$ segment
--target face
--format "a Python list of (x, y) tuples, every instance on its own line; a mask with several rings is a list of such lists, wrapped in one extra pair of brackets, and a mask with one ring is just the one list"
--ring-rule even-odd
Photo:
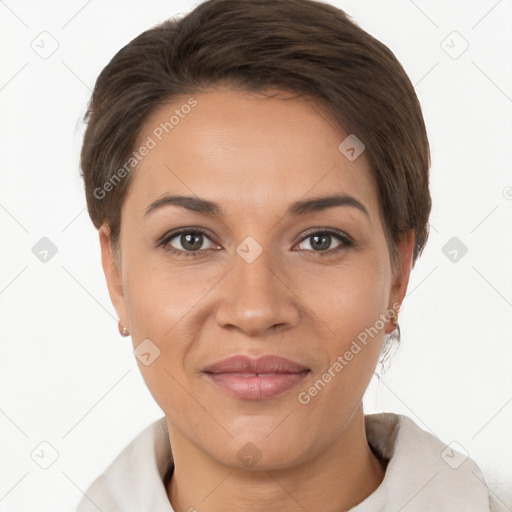
[(380, 356), (384, 334), (393, 330), (389, 311), (405, 294), (411, 263), (412, 235), (401, 244), (402, 264), (393, 269), (379, 210), (377, 189), (364, 152), (352, 162), (337, 147), (349, 135), (322, 114), (314, 103), (282, 96), (271, 98), (221, 89), (195, 96), (196, 104), (162, 135), (162, 126), (182, 103), (163, 106), (145, 123), (137, 148), (151, 139), (156, 143), (135, 169), (121, 212), (120, 265), (114, 266), (107, 229), (100, 230), (104, 267), (111, 297), (123, 325), (128, 326), (136, 352), (144, 354), (138, 364), (149, 389), (167, 417), (171, 436), (181, 437), (224, 465), (243, 467), (247, 455), (266, 468), (286, 467), (315, 456), (342, 436), (359, 405)]

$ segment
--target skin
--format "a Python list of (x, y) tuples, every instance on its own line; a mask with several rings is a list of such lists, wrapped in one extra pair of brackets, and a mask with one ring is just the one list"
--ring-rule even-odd
[[(194, 96), (199, 104), (139, 163), (122, 206), (117, 265), (106, 224), (100, 230), (102, 261), (110, 295), (122, 325), (128, 327), (135, 348), (147, 338), (159, 348), (161, 355), (148, 366), (138, 363), (148, 388), (166, 416), (176, 469), (166, 491), (176, 512), (194, 509), (209, 512), (234, 510), (267, 511), (346, 511), (368, 497), (380, 484), (386, 471), (369, 447), (365, 434), (362, 398), (380, 356), (384, 334), (393, 331), (391, 320), (307, 405), (299, 402), (296, 395), (312, 386), (365, 329), (375, 324), (380, 315), (404, 299), (412, 264), (413, 232), (401, 238), (399, 264), (392, 266), (378, 202), (377, 189), (364, 153), (351, 163), (337, 148), (347, 135), (311, 101), (286, 98), (285, 93), (273, 98), (218, 88)], [(311, 370), (306, 379), (298, 386), (267, 400), (244, 400), (227, 395), (207, 380), (201, 370), (208, 364), (238, 353), (254, 355), (275, 354), (297, 361)], [(182, 227), (201, 227), (208, 231), (199, 256), (179, 257), (156, 243), (165, 234)], [(352, 206), (337, 206), (299, 216), (284, 215), (291, 202), (337, 193), (351, 195), (363, 204), (369, 215)], [(214, 201), (222, 206), (222, 215), (207, 215), (169, 204), (145, 215), (148, 205), (168, 194), (184, 194)], [(355, 242), (351, 247), (333, 237), (327, 240), (327, 249), (314, 251), (311, 235), (325, 228), (340, 230)], [(141, 142), (182, 103), (161, 106), (146, 122), (140, 134)], [(248, 264), (235, 250), (248, 235), (256, 239), (262, 250), (260, 257)], [(237, 455), (248, 442), (260, 459), (250, 468)], [(167, 244), (183, 253), (188, 248), (178, 236)]]

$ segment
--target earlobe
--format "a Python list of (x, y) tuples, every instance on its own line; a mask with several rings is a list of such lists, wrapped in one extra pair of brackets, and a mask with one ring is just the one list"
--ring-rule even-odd
[(120, 265), (116, 262), (112, 245), (109, 225), (105, 224), (98, 229), (101, 251), (101, 255), (102, 265), (111, 301), (119, 317), (120, 323), (124, 326), (128, 325), (128, 320), (126, 312), (126, 301), (122, 284), (122, 277)]

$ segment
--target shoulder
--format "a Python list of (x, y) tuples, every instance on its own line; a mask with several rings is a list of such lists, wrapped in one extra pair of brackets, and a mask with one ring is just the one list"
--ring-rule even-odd
[(352, 511), (363, 512), (374, 510), (399, 510), (407, 505), (411, 511), (419, 512), (435, 510), (439, 512), (457, 510), (481, 512), (492, 510), (490, 493), (478, 465), (465, 454), (439, 440), (433, 433), (422, 429), (412, 420), (406, 416), (388, 413), (365, 415), (365, 422), (368, 441), (373, 451), (387, 461), (385, 477), (378, 489), (364, 502)]
[(111, 512), (122, 512), (150, 510), (171, 511), (163, 481), (165, 474), (172, 462), (172, 457), (165, 416), (149, 425), (134, 439), (128, 444), (100, 476), (96, 478), (85, 493), (75, 512), (95, 512), (99, 509)]

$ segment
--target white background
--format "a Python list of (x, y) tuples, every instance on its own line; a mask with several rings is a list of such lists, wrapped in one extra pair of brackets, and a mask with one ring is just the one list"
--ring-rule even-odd
[[(32, 1), (0, 0), (0, 156), (0, 227), (1, 238), (0, 292), (1, 388), (0, 418), (1, 440), (0, 511), (72, 511), (88, 485), (145, 426), (163, 415), (144, 385), (131, 350), (131, 342), (117, 335), (116, 316), (110, 303), (100, 264), (97, 235), (87, 215), (77, 160), (84, 126), (81, 121), (96, 77), (115, 52), (144, 29), (195, 6), (192, 1)], [(481, 467), (497, 497), (512, 511), (512, 63), (512, 1), (341, 0), (332, 3), (344, 9), (365, 29), (392, 49), (410, 76), (422, 104), (432, 147), (431, 189), (433, 200), (430, 240), (414, 271), (401, 316), (402, 344), (380, 382), (374, 378), (366, 396), (366, 412), (389, 411), (405, 414), (447, 443), (457, 441)], [(31, 251), (41, 237), (48, 237), (59, 251), (44, 264)], [(467, 245), (468, 253), (453, 263), (441, 250), (453, 236)], [(50, 460), (52, 450), (45, 441), (60, 454), (54, 464), (45, 471), (30, 457), (33, 450)], [(46, 50), (59, 44), (54, 54), (43, 60), (32, 47), (44, 43)], [(451, 58), (464, 48), (463, 37), (470, 47), (457, 58)]]

